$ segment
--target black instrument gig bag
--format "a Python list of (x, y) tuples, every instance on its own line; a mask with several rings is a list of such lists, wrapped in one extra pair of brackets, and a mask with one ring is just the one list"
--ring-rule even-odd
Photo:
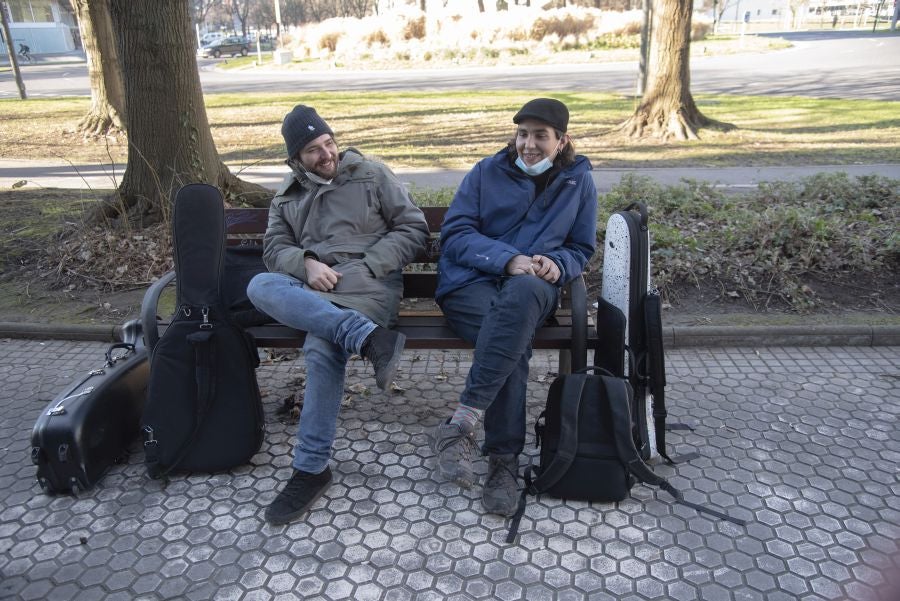
[(124, 459), (128, 447), (137, 436), (147, 393), (149, 370), (147, 351), (140, 342), (140, 322), (134, 321), (123, 325), (124, 342), (113, 344), (107, 349), (103, 365), (91, 370), (54, 398), (40, 414), (33, 428), (31, 438), (31, 458), (37, 469), (37, 480), (43, 490), (50, 494), (70, 492), (75, 494), (92, 488), (112, 465)]
[(634, 203), (610, 216), (606, 226), (601, 296), (598, 301), (597, 325), (600, 342), (595, 352), (594, 364), (620, 377), (626, 377), (634, 392), (632, 415), (633, 437), (640, 456), (646, 460), (662, 457), (671, 462), (665, 443), (665, 429), (687, 429), (683, 424), (666, 424), (667, 414), (664, 395), (665, 373), (660, 294), (651, 283), (649, 227), (647, 207), (642, 203)]
[(224, 206), (222, 196), (216, 188), (203, 184), (189, 184), (179, 190), (174, 202), (173, 233), (176, 279), (177, 314), (151, 351), (149, 392), (142, 420), (146, 464), (150, 477), (159, 478), (173, 471), (219, 472), (246, 463), (260, 448), (264, 434), (264, 417), (255, 371), (259, 361), (254, 341), (234, 320), (222, 291), (224, 255)]

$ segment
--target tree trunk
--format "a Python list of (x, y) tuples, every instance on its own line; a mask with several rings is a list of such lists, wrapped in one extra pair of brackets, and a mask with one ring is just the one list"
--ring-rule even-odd
[(132, 0), (111, 0), (112, 18), (118, 32), (119, 50), (123, 68), (126, 105), (128, 109), (128, 163), (116, 196), (98, 210), (100, 220), (124, 217), (140, 226), (168, 218), (171, 198), (177, 189), (188, 183), (202, 182), (217, 186), (228, 201), (265, 207), (272, 195), (267, 189), (238, 179), (220, 160), (208, 124), (194, 51), (193, 33), (187, 0), (156, 0), (152, 2), (136, 2)]
[(9, 26), (8, 16), (4, 4), (0, 2), (0, 20), (2, 24), (3, 37), (7, 48), (8, 58), (13, 71), (15, 80), (19, 91), (20, 99), (27, 99), (26, 89), (21, 75)]
[(126, 127), (125, 119), (124, 88), (115, 37), (110, 13), (109, 0), (74, 0), (79, 28), (86, 56), (91, 90), (91, 105), (89, 111), (78, 124), (78, 130), (86, 136), (103, 136), (115, 131), (124, 131)]
[(652, 40), (650, 46), (647, 87), (635, 112), (619, 129), (632, 138), (650, 136), (660, 138), (664, 141), (698, 139), (697, 131), (703, 127), (715, 127), (721, 129), (732, 129), (733, 125), (721, 123), (705, 117), (696, 106), (690, 91), (689, 51), (690, 43), (692, 0), (654, 0), (652, 15)]

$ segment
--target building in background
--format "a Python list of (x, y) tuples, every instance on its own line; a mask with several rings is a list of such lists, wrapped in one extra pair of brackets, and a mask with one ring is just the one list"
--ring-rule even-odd
[[(69, 52), (81, 47), (79, 32), (75, 14), (68, 0), (5, 0), (0, 6), (5, 4), (14, 48), (18, 50), (20, 44), (28, 45), (32, 55)], [(0, 54), (6, 55), (6, 46), (4, 42), (0, 47)]]

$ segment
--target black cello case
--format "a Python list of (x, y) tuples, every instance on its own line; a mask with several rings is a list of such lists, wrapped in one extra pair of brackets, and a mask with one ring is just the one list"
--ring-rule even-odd
[(50, 494), (67, 493), (77, 494), (93, 487), (110, 467), (126, 456), (128, 447), (138, 434), (140, 419), (146, 398), (149, 375), (148, 353), (141, 341), (140, 321), (135, 320), (125, 324), (122, 329), (123, 342), (112, 344), (106, 351), (104, 363), (83, 376), (54, 398), (42, 411), (33, 428), (31, 438), (31, 458), (37, 469), (37, 480), (43, 490)]

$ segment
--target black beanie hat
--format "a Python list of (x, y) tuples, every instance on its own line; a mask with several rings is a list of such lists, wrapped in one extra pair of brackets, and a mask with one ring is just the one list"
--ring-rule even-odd
[(308, 142), (324, 134), (334, 135), (332, 130), (327, 124), (317, 113), (314, 108), (304, 105), (297, 105), (284, 118), (281, 130), (286, 146), (289, 159), (294, 158)]
[(513, 118), (513, 123), (518, 124), (525, 119), (534, 119), (548, 124), (555, 129), (565, 133), (567, 129), (569, 117), (569, 113), (567, 107), (561, 102), (557, 100), (549, 98), (537, 98), (526, 103)]

